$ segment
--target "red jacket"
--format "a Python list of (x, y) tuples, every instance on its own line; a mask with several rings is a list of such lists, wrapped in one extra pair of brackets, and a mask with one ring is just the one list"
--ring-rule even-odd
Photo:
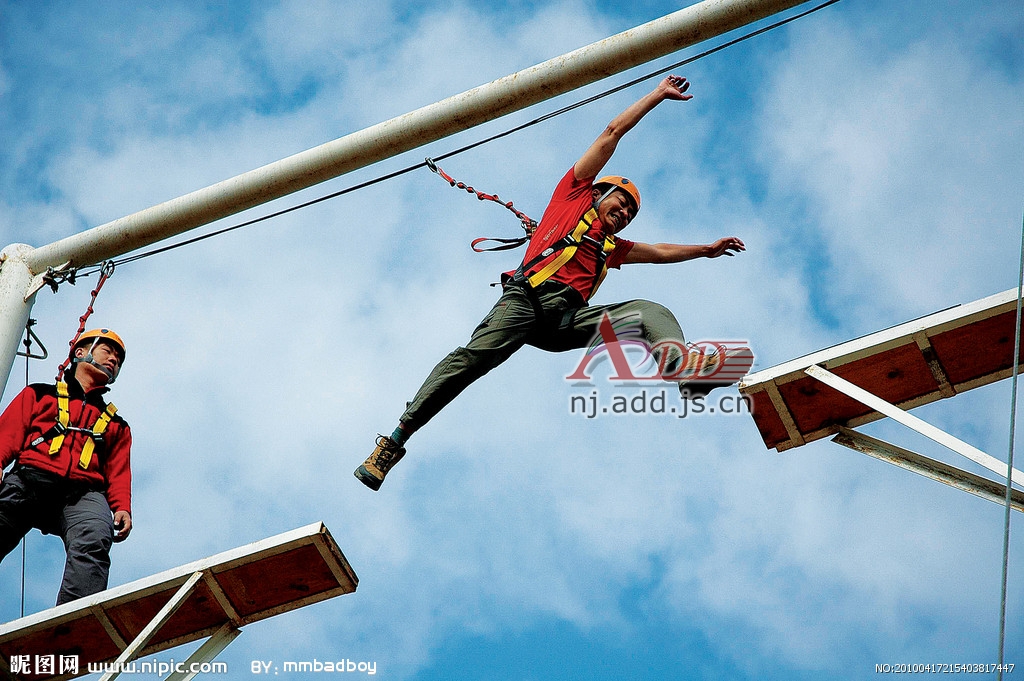
[[(58, 404), (55, 384), (34, 384), (25, 388), (11, 403), (0, 417), (0, 468), (6, 468), (12, 461), (55, 473), (75, 481), (85, 482), (104, 493), (112, 511), (131, 511), (130, 428), (120, 416), (115, 415), (106, 429), (103, 441), (96, 444), (94, 454), (86, 470), (79, 466), (81, 449), (89, 436), (77, 431), (67, 432), (60, 450), (51, 456), (49, 452), (51, 430), (58, 420)], [(97, 388), (84, 395), (81, 387), (73, 377), (68, 379), (70, 426), (92, 429), (107, 406), (102, 397), (107, 388)], [(31, 443), (42, 436), (47, 436), (46, 440), (32, 447)]]

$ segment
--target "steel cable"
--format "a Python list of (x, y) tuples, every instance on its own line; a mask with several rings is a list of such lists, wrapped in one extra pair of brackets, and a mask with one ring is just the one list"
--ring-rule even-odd
[(1006, 489), (1001, 584), (997, 678), (1001, 681), (1003, 677), (1005, 644), (1005, 631), (1011, 512), (1012, 479), (1015, 437), (1015, 418), (1017, 397), (1022, 318), (1022, 297), (1024, 297), (1024, 217), (1022, 217), (1021, 248), (1019, 263), (1018, 292), (1016, 311), (1014, 354), (1012, 362), (1012, 375)]

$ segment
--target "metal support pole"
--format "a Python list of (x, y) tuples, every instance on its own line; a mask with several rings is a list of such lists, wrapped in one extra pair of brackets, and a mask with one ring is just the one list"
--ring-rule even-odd
[(75, 266), (94, 264), (241, 211), (306, 188), (476, 126), (584, 86), (800, 4), (807, 0), (707, 0), (524, 70), (219, 183), (37, 249), (28, 260), (33, 273), (69, 261)]
[[(988, 469), (998, 474), (1006, 474), (1007, 464), (934, 426), (817, 365), (813, 365), (805, 370), (807, 374), (880, 413)], [(1012, 482), (1020, 486), (1024, 486), (1024, 473), (1016, 469), (1012, 469)]]
[(203, 573), (199, 571), (192, 574), (188, 579), (127, 647), (121, 653), (111, 666), (113, 670), (106, 672), (99, 681), (112, 681), (118, 677), (126, 664), (135, 658), (139, 651), (143, 649), (152, 637), (170, 618), (191, 594), (196, 585), (202, 578)]
[[(961, 469), (845, 427), (841, 427), (839, 432), (831, 441), (910, 471), (1001, 505), (1005, 504), (1006, 490), (1004, 485)], [(1024, 513), (1024, 492), (1011, 488), (1011, 508)]]
[[(707, 0), (519, 72), (186, 195), (35, 249), (25, 257), (33, 275), (69, 262), (72, 267), (82, 267), (110, 259), (443, 138), (579, 88), (801, 4), (807, 0)], [(12, 364), (0, 364), (5, 383)]]
[(181, 671), (176, 670), (166, 677), (163, 681), (191, 681), (201, 670), (202, 666), (213, 661), (237, 636), (241, 634), (241, 630), (228, 623), (223, 626), (194, 652), (185, 662), (180, 664)]
[[(24, 244), (14, 244), (5, 248), (0, 255), (0, 367), (5, 367), (4, 385), (15, 360), (24, 330), (28, 321), (34, 299), (34, 293), (27, 296), (33, 277), (26, 260), (27, 255), (34, 249)], [(0, 396), (4, 392), (0, 388)]]

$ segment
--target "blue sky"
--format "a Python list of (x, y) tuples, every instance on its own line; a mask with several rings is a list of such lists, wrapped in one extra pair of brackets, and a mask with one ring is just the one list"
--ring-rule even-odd
[[(518, 222), (498, 207), (477, 202), (421, 170), (329, 202), (120, 268), (102, 291), (94, 321), (118, 329), (129, 345), (128, 361), (112, 395), (135, 432), (135, 531), (113, 554), (112, 584), (119, 584), (319, 520), (324, 520), (361, 579), (357, 593), (251, 626), (222, 656), (235, 678), (248, 676), (251, 660), (371, 659), (386, 679), (799, 679), (875, 677), (875, 664), (996, 661), (1003, 509), (825, 442), (781, 453), (766, 451), (749, 417), (717, 414), (679, 420), (650, 414), (588, 419), (568, 413), (569, 375), (580, 357), (526, 349), (470, 389), (411, 441), (409, 453), (376, 495), (351, 476), (436, 361), (464, 340), (494, 300), (496, 273), (515, 267), (517, 254), (476, 255), (467, 246), (476, 235), (516, 235)], [(644, 193), (644, 210), (625, 235), (638, 241), (698, 243), (737, 234), (749, 247), (740, 257), (667, 266), (630, 266), (609, 276), (596, 302), (649, 297), (675, 310), (689, 339), (749, 339), (761, 369), (832, 344), (1016, 286), (1024, 177), (1024, 11), (1016, 0), (843, 0), (829, 9), (687, 66), (693, 101), (661, 105), (626, 138), (607, 170), (633, 177)], [(285, 157), (570, 51), (678, 9), (667, 2), (374, 3), (297, 1), (271, 3), (0, 3), (0, 242), (39, 246)], [(555, 183), (616, 113), (654, 86), (653, 81), (448, 160), (445, 170), (539, 217)], [(446, 152), (700, 51), (698, 47), (249, 212), (254, 217)], [(1005, 382), (918, 410), (921, 416), (1002, 459), (1007, 450), (1009, 385)], [(89, 298), (90, 280), (35, 301), (36, 331), (54, 354), (66, 345)], [(59, 540), (29, 535), (27, 609), (33, 613), (52, 604), (64, 558)], [(1011, 550), (1007, 660), (1024, 665), (1020, 574), (1024, 553), (1016, 533)], [(18, 616), (20, 557), (0, 563), (0, 621)], [(868, 432), (975, 470), (891, 423), (877, 423)], [(51, 380), (56, 361), (32, 365), (32, 381)], [(24, 382), (19, 362), (3, 395), (6, 403)], [(596, 389), (616, 389), (599, 374)]]

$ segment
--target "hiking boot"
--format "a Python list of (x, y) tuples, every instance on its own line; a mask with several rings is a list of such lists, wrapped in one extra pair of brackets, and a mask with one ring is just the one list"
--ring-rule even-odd
[(388, 472), (406, 453), (405, 448), (400, 446), (389, 437), (382, 435), (378, 435), (375, 449), (367, 459), (354, 471), (354, 475), (365, 485), (375, 491), (379, 490)]
[(718, 348), (710, 354), (697, 350), (691, 351), (687, 358), (687, 366), (679, 383), (680, 396), (684, 399), (705, 396), (716, 388), (731, 386), (744, 377), (752, 365), (754, 357), (752, 351), (745, 346), (730, 348)]

